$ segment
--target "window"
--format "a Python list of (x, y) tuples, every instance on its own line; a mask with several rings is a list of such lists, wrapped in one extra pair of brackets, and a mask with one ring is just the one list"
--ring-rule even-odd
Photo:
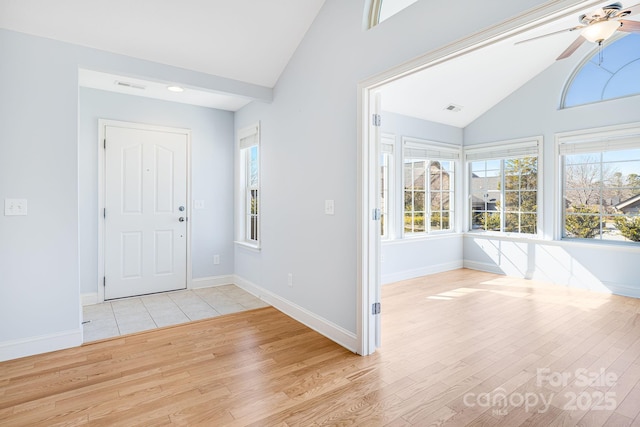
[(370, 28), (385, 20), (406, 8), (418, 0), (371, 0), (371, 7), (369, 15), (369, 26)]
[(631, 128), (613, 128), (583, 132), (574, 135), (568, 134), (558, 137), (561, 162), (562, 190), (562, 238), (636, 242), (640, 241), (640, 127)]
[(459, 158), (459, 148), (437, 143), (403, 138), (403, 183), (404, 205), (403, 226), (405, 235), (416, 235), (441, 231), (452, 231), (454, 227), (455, 164)]
[(568, 84), (564, 94), (562, 104), (563, 108), (633, 95), (640, 94), (640, 81), (637, 77), (640, 73), (640, 34), (627, 34), (604, 47), (601, 53), (602, 59), (601, 64), (599, 59), (600, 53), (596, 53), (580, 66)]
[(381, 219), (381, 236), (384, 241), (393, 238), (393, 228), (392, 230), (393, 219), (391, 213), (393, 209), (394, 167), (394, 149), (395, 137), (391, 136), (383, 136), (382, 139), (380, 154), (381, 200), (380, 204), (381, 210), (380, 221)]
[(539, 159), (539, 150), (541, 139), (502, 143), (498, 145), (483, 145), (465, 149), (465, 157), (468, 163), (469, 179), (470, 230), (525, 234), (537, 234), (539, 217), (538, 213)]
[(259, 235), (260, 188), (259, 171), (260, 166), (259, 157), (259, 137), (260, 133), (259, 124), (242, 129), (238, 133), (240, 156), (240, 174), (241, 226), (239, 232), (240, 236), (239, 241), (258, 247), (260, 242)]

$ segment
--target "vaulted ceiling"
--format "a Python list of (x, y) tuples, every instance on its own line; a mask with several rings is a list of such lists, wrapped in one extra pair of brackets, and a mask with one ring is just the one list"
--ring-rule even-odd
[[(0, 27), (20, 32), (58, 40), (267, 87), (273, 87), (322, 6), (325, 0), (180, 0), (121, 0), (99, 1), (75, 0), (0, 0)], [(588, 11), (576, 10), (550, 18), (545, 22), (486, 46), (388, 84), (383, 90), (383, 109), (407, 115), (460, 127), (465, 126), (554, 62), (556, 57), (577, 37), (576, 32), (567, 31), (521, 44), (514, 44), (518, 41), (572, 27), (578, 24), (578, 15)], [(166, 93), (164, 84), (86, 70), (80, 74), (81, 85), (137, 95), (156, 97), (235, 111), (250, 100), (193, 90), (177, 99)], [(114, 81), (122, 81), (147, 87), (145, 93), (130, 87), (114, 85)], [(583, 55), (592, 47), (585, 45), (575, 55)], [(451, 105), (462, 107), (456, 113), (446, 109)], [(631, 6), (630, 2), (622, 2), (625, 7)]]

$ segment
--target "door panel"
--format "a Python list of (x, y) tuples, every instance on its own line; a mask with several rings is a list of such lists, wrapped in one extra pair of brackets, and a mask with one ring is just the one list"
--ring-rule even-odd
[(187, 218), (187, 134), (169, 132), (140, 128), (128, 128), (108, 125), (105, 130), (106, 140), (105, 165), (105, 300), (186, 288)]

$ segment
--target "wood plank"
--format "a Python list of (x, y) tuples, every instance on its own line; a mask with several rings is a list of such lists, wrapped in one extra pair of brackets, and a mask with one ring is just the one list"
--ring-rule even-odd
[[(640, 304), (640, 300), (554, 286), (550, 284), (461, 269), (383, 286), (382, 347), (373, 356), (359, 357), (270, 307), (232, 314), (91, 343), (81, 347), (0, 363), (0, 425), (22, 426), (81, 425), (227, 425), (231, 426), (356, 425), (444, 425), (505, 426), (640, 425)], [(590, 408), (568, 409), (565, 393), (594, 395), (607, 392), (616, 393), (616, 410)], [(578, 383), (574, 374), (580, 369), (592, 374), (602, 370), (618, 375), (614, 385)], [(469, 404), (468, 396), (503, 394), (513, 400), (505, 406)], [(540, 368), (552, 373), (573, 375), (567, 382), (555, 385), (538, 379)], [(552, 400), (548, 408), (539, 401), (530, 407), (518, 404), (517, 396), (536, 394)]]

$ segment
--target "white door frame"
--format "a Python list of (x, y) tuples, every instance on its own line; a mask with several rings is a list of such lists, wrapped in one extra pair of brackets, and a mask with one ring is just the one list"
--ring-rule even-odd
[(105, 274), (105, 224), (104, 211), (105, 207), (106, 161), (104, 144), (105, 138), (105, 131), (107, 126), (127, 128), (132, 129), (183, 134), (186, 136), (186, 156), (187, 160), (186, 171), (186, 215), (187, 219), (186, 230), (186, 289), (192, 289), (191, 231), (192, 216), (191, 187), (191, 131), (188, 129), (168, 127), (121, 121), (102, 119), (98, 119), (98, 126), (99, 131), (98, 140), (98, 264), (97, 291), (97, 303), (105, 302), (104, 278)]
[(431, 52), (358, 83), (358, 107), (357, 124), (358, 158), (357, 169), (358, 183), (357, 260), (358, 264), (357, 277), (357, 354), (368, 355), (375, 352), (376, 318), (371, 313), (371, 304), (380, 289), (380, 283), (375, 272), (377, 267), (380, 242), (380, 238), (372, 238), (373, 228), (378, 227), (371, 218), (372, 210), (376, 208), (376, 190), (379, 180), (376, 180), (375, 155), (377, 149), (370, 127), (372, 93), (383, 84), (396, 80), (420, 70), (432, 67), (481, 48), (572, 14), (578, 10), (596, 7), (603, 1), (583, 0), (551, 0), (505, 22), (488, 28), (480, 32)]

